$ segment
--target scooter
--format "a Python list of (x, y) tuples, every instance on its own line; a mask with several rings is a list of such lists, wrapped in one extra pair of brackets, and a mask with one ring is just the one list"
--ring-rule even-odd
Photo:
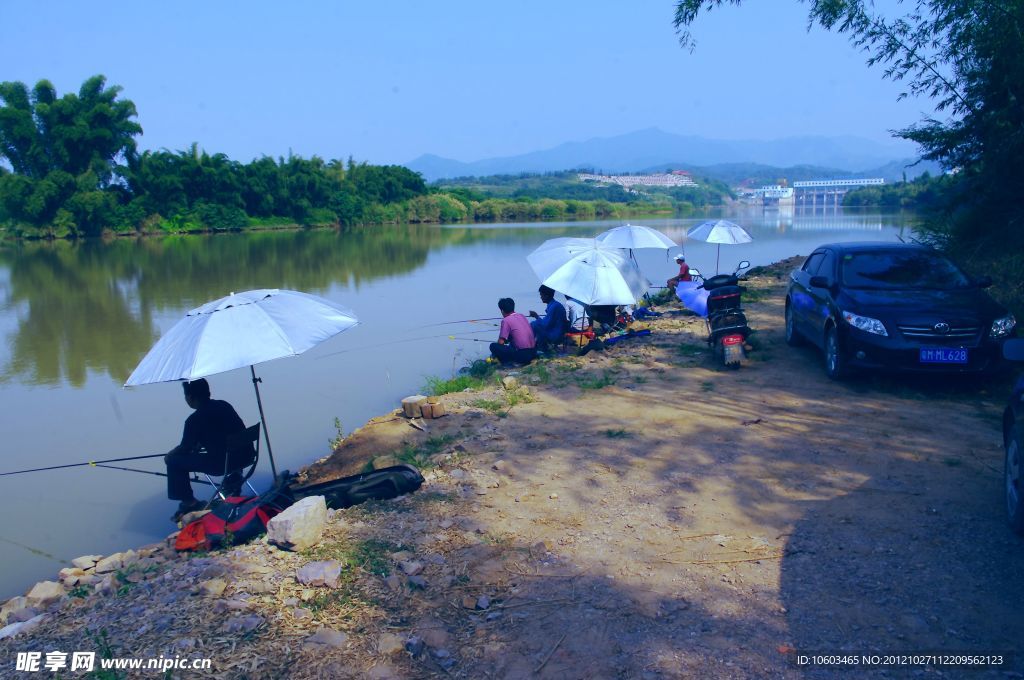
[(745, 342), (751, 331), (741, 305), (741, 296), (744, 289), (739, 283), (739, 273), (750, 267), (749, 261), (743, 260), (732, 274), (720, 274), (704, 279), (698, 271), (691, 269), (691, 276), (702, 279), (698, 287), (708, 291), (706, 324), (708, 331), (707, 341), (717, 356), (727, 368), (737, 369), (746, 358)]

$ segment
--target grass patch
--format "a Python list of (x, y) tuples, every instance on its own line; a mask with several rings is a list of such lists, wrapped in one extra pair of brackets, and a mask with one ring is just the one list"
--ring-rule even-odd
[(706, 346), (702, 345), (697, 345), (689, 343), (683, 343), (678, 346), (677, 351), (681, 356), (688, 357), (695, 357), (700, 356), (706, 353)]
[(531, 403), (535, 401), (529, 391), (522, 388), (517, 388), (512, 390), (506, 390), (504, 394), (505, 400), (510, 409), (515, 406), (527, 403)]
[(709, 381), (705, 381), (701, 383), (701, 390), (705, 392), (710, 392), (714, 390), (714, 383)]
[(314, 614), (319, 614), (324, 612), (331, 611), (363, 603), (361, 599), (354, 596), (350, 589), (343, 586), (338, 588), (319, 592), (301, 605)]
[(644, 384), (648, 382), (648, 378), (646, 376), (640, 375), (635, 375), (633, 378), (634, 382), (638, 384)]
[(547, 384), (552, 380), (551, 372), (545, 363), (538, 363), (536, 362), (522, 369), (522, 373), (537, 378), (537, 382), (541, 384)]
[(506, 405), (503, 401), (492, 399), (479, 399), (471, 403), (472, 406), (486, 410), (503, 418), (506, 414)]
[(80, 585), (75, 586), (69, 590), (68, 595), (73, 598), (84, 598), (88, 597), (92, 593), (91, 589), (86, 585)]
[(449, 379), (444, 379), (434, 376), (430, 376), (426, 378), (425, 389), (430, 396), (438, 396), (450, 393), (462, 392), (468, 389), (473, 390), (479, 389), (484, 386), (485, 380), (469, 375), (460, 375)]
[(769, 289), (746, 286), (741, 298), (743, 303), (755, 303), (762, 302), (772, 297), (771, 293)]
[(335, 436), (329, 440), (329, 449), (332, 453), (340, 447), (344, 439), (344, 433), (342, 424), (339, 417), (335, 417), (334, 420)]
[(374, 539), (352, 541), (342, 540), (331, 543), (323, 543), (302, 552), (303, 556), (313, 560), (337, 560), (343, 564), (342, 581), (354, 579), (353, 571), (360, 570), (367, 573), (383, 577), (390, 573), (390, 553), (400, 551), (400, 546), (390, 541)]
[(631, 437), (633, 435), (625, 429), (608, 429), (604, 431), (605, 436), (612, 439), (622, 439)]
[(582, 363), (577, 361), (567, 361), (569, 360), (561, 362), (557, 367), (557, 370), (561, 373), (573, 373), (580, 370), (582, 367)]
[[(408, 444), (390, 454), (398, 463), (408, 464), (421, 469), (436, 468), (436, 464), (429, 459), (439, 453), (459, 438), (450, 434), (443, 434), (427, 438), (423, 443), (418, 445)], [(362, 468), (363, 473), (372, 472), (374, 468), (374, 460), (368, 460)]]
[(463, 391), (467, 389), (474, 390), (479, 389), (492, 381), (498, 366), (483, 360), (476, 360), (471, 364), (459, 370), (459, 374), (449, 379), (445, 379), (435, 376), (427, 376), (424, 388), (430, 396), (434, 396)]
[(606, 370), (601, 376), (594, 376), (577, 378), (576, 383), (579, 388), (586, 390), (598, 390), (616, 384), (616, 378), (611, 372)]

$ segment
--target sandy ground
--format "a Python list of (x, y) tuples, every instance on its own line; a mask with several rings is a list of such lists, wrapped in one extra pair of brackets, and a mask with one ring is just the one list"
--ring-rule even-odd
[[(214, 675), (222, 677), (699, 678), (851, 678), (848, 668), (797, 665), (798, 654), (1019, 653), (1024, 641), (1024, 543), (1005, 526), (1001, 493), (1002, 452), (999, 423), (1008, 384), (877, 376), (836, 383), (826, 379), (818, 352), (784, 345), (782, 323), (785, 266), (752, 278), (748, 312), (757, 348), (740, 371), (720, 370), (703, 343), (703, 321), (680, 313), (660, 318), (651, 337), (622, 342), (604, 352), (547, 361), (515, 373), (526, 390), (497, 387), (443, 397), (450, 414), (417, 430), (397, 414), (380, 418), (348, 437), (336, 453), (306, 471), (310, 482), (359, 471), (374, 457), (390, 454), (424, 464), (426, 483), (418, 493), (392, 501), (370, 503), (336, 513), (325, 546), (303, 554), (284, 554), (260, 542), (213, 556), (169, 561), (145, 576), (146, 589), (73, 601), (30, 636), (0, 643), (0, 653), (59, 645), (93, 649), (83, 627), (102, 621), (117, 655), (177, 652), (214, 658)], [(224, 595), (262, 617), (259, 627), (243, 634), (224, 633), (225, 610), (192, 593), (214, 571), (229, 583)], [(851, 677), (1023, 677), (1024, 657), (1018, 654), (1004, 670), (977, 672), (954, 667), (857, 668)], [(306, 561), (332, 555), (345, 561), (348, 576), (342, 589), (327, 596), (296, 585), (293, 571)], [(154, 615), (143, 608), (171, 598), (175, 615), (154, 635), (138, 634), (139, 619)], [(313, 647), (302, 642), (322, 626), (346, 633), (344, 644)]]

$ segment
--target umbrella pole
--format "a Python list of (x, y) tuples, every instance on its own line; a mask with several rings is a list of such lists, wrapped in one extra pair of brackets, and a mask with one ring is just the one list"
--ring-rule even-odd
[(252, 378), (257, 400), (261, 423), (263, 428), (264, 438), (266, 444), (273, 477), (276, 483), (277, 478), (277, 474), (271, 446), (267, 425), (265, 418), (259, 389), (258, 385), (262, 380), (256, 376), (253, 365), (250, 366)]
[(718, 244), (717, 248), (716, 257), (716, 275), (718, 274), (720, 270), (719, 271), (720, 252), (721, 244)]

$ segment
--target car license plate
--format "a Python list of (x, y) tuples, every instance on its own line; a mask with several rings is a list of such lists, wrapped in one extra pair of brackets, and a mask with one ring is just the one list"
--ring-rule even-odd
[(968, 364), (968, 350), (965, 348), (920, 348), (919, 353), (919, 362), (924, 363), (955, 364)]

